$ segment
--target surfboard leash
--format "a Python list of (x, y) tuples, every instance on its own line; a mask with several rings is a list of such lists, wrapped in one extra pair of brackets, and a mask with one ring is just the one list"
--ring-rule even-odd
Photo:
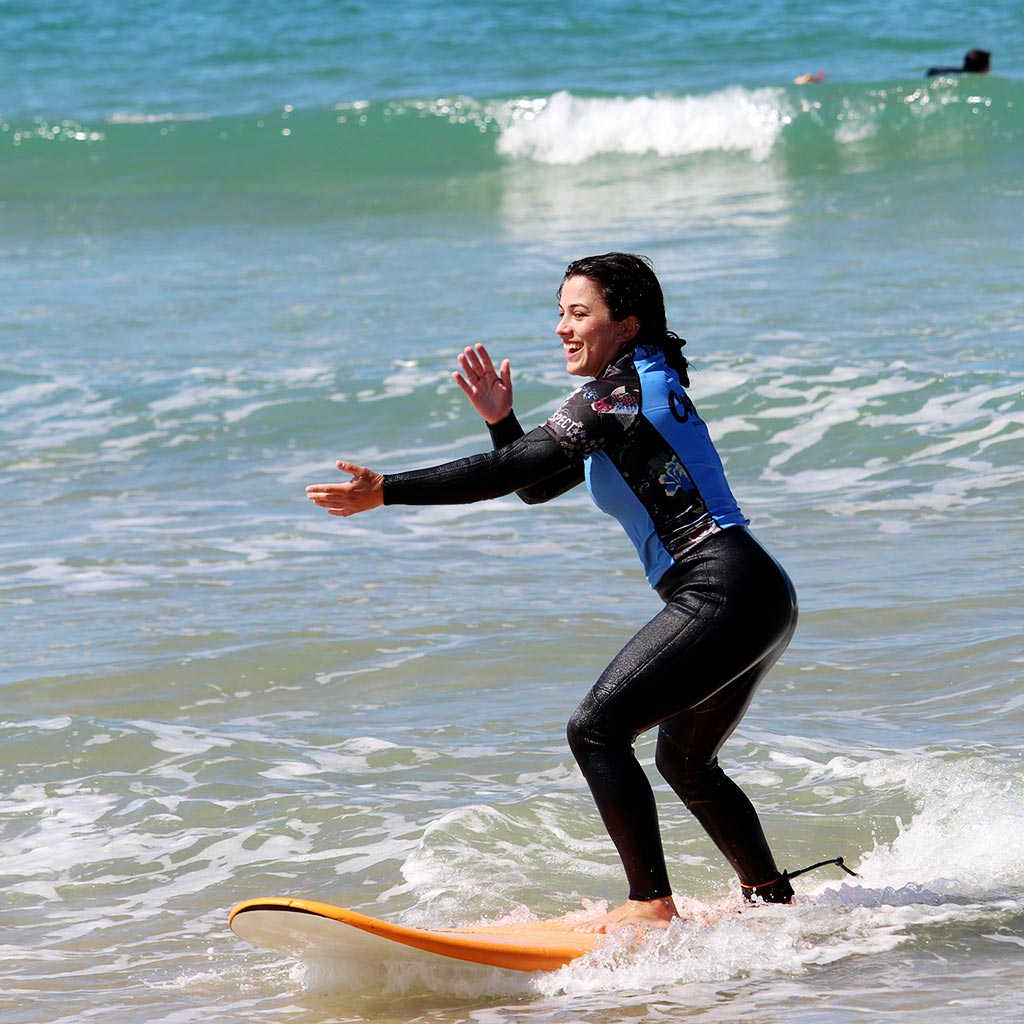
[(839, 866), (844, 872), (853, 877), (860, 877), (858, 873), (846, 866), (843, 857), (840, 856), (835, 858), (821, 861), (810, 866), (793, 871), (785, 872), (786, 877), (793, 878), (831, 864)]
[(828, 865), (836, 865), (852, 877), (861, 877), (846, 865), (842, 856), (822, 861), (817, 863), (791, 872), (786, 870), (778, 877), (772, 881), (752, 886), (741, 882), (741, 891), (745, 901), (752, 902), (757, 898), (767, 903), (791, 904), (794, 891), (789, 880), (798, 876)]

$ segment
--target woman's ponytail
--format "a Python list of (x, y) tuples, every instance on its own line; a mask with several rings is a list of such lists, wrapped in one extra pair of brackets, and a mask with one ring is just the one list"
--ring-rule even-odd
[(682, 348), (686, 345), (686, 340), (678, 336), (675, 332), (666, 331), (663, 340), (659, 346), (664, 354), (667, 365), (675, 370), (684, 388), (691, 387), (688, 372), (689, 362), (682, 352)]

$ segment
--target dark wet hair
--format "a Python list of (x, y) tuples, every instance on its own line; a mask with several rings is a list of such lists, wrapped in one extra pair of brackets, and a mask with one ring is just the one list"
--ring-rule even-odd
[(964, 59), (963, 71), (967, 72), (980, 73), (988, 71), (990, 67), (990, 52), (978, 49), (974, 49), (967, 52)]
[(941, 75), (954, 75), (962, 73), (974, 73), (985, 74), (990, 71), (991, 63), (991, 52), (974, 48), (966, 53), (962, 67), (937, 67), (929, 68), (926, 74), (930, 77)]
[[(571, 277), (586, 277), (597, 284), (613, 319), (618, 322), (635, 315), (639, 323), (639, 329), (631, 344), (655, 347), (662, 351), (669, 366), (676, 370), (684, 387), (689, 387), (688, 362), (680, 350), (687, 342), (668, 329), (663, 293), (652, 263), (647, 257), (630, 253), (610, 252), (573, 261), (566, 268), (562, 284)], [(561, 285), (557, 293), (560, 299), (562, 289)]]

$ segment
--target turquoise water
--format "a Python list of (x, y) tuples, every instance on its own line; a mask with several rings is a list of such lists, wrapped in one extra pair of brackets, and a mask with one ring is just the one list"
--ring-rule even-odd
[[(0, 111), (0, 473), (0, 686), (0, 874), (6, 895), (0, 1021), (577, 1021), (664, 1020), (798, 1022), (1017, 1020), (1024, 921), (1021, 748), (1024, 379), (1021, 239), (1024, 31), (1014, 6), (766, 4), (749, 10), (600, 3), (579, 11), (521, 3), (115, 5), (89, 1), (0, 12), (7, 87)], [(790, 869), (841, 852), (863, 877), (800, 879), (801, 906), (675, 930), (646, 955), (586, 961), (544, 978), (473, 977), (456, 966), (352, 978), (335, 965), (289, 962), (239, 943), (225, 927), (232, 904), (261, 894), (315, 897), (406, 922), (443, 924), (622, 898), (620, 870), (564, 742), (564, 721), (608, 659), (657, 606), (626, 539), (581, 493), (529, 510), (512, 498), (463, 509), (392, 509), (340, 522), (317, 512), (302, 495), (342, 455), (388, 472), (486, 448), (486, 436), (450, 377), (457, 351), (478, 339), (513, 360), (519, 418), (539, 423), (571, 387), (554, 334), (555, 289), (568, 259), (617, 247), (653, 257), (694, 368), (692, 394), (718, 443), (740, 504), (799, 586), (802, 625), (723, 755), (761, 810), (781, 862)], [(666, 844), (677, 894), (717, 910), (739, 899), (723, 863), (662, 787)], [(925, 80), (921, 73), (978, 45), (993, 50), (992, 76)], [(794, 75), (822, 68), (824, 85), (794, 86)]]

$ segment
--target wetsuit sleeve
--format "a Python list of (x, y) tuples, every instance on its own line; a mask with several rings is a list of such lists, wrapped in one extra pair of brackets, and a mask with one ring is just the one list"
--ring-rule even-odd
[[(517, 489), (517, 496), (527, 504), (537, 504), (549, 501), (565, 493), (582, 482), (584, 478), (584, 468), (581, 460), (573, 459), (562, 470), (530, 486)], [(495, 450), (499, 450), (524, 436), (524, 432), (514, 413), (510, 412), (505, 419), (496, 424), (488, 424), (489, 433)]]
[(495, 424), (487, 424), (494, 450), (497, 450), (517, 440), (525, 434), (514, 412), (510, 411), (504, 419)]
[(383, 495), (385, 505), (421, 505), (470, 503), (494, 498), (524, 489), (566, 470), (572, 463), (563, 449), (541, 426), (497, 450), (443, 464), (435, 467), (384, 476)]

